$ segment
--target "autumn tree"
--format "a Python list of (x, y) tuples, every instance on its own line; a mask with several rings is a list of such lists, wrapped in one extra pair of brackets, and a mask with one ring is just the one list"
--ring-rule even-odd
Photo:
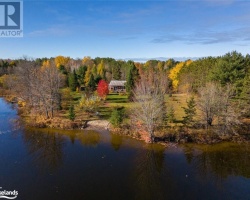
[(89, 84), (90, 78), (92, 74), (92, 72), (90, 71), (92, 71), (90, 66), (88, 66), (87, 69), (84, 79), (84, 82), (86, 86)]
[(18, 96), (20, 100), (24, 101), (29, 108), (29, 110), (39, 115), (44, 115), (48, 118), (54, 118), (54, 111), (60, 107), (60, 93), (59, 89), (60, 89), (63, 83), (63, 78), (61, 74), (53, 62), (48, 61), (44, 61), (42, 67), (38, 66), (33, 62), (27, 61), (23, 61), (18, 64), (17, 68), (15, 73), (16, 77), (14, 90)]
[(199, 98), (197, 103), (198, 107), (199, 110), (201, 111), (202, 119), (205, 123), (207, 128), (213, 124), (214, 119), (218, 112), (218, 103), (219, 101), (218, 86), (219, 88), (218, 84), (212, 83), (207, 83), (206, 86), (200, 88), (199, 91)]
[(109, 92), (108, 83), (104, 80), (100, 80), (97, 87), (97, 92), (99, 97), (105, 99)]
[(236, 109), (236, 107), (231, 101), (234, 96), (235, 92), (232, 86), (231, 85), (227, 85), (223, 87), (220, 84), (216, 83), (207, 83), (206, 86), (199, 89), (199, 98), (197, 102), (198, 109), (201, 111), (202, 118), (205, 123), (207, 128), (213, 124), (215, 118), (217, 118), (218, 124), (219, 126), (223, 128), (223, 131), (231, 129), (232, 131), (234, 126), (240, 124), (239, 118), (240, 116)]
[(177, 91), (178, 90), (179, 80), (179, 76), (178, 76), (180, 72), (184, 66), (189, 66), (187, 65), (191, 64), (191, 62), (193, 61), (189, 60), (185, 62), (181, 62), (179, 63), (169, 71), (169, 77), (172, 82), (173, 91)]
[(102, 60), (100, 61), (102, 62), (98, 64), (97, 69), (97, 73), (101, 78), (102, 79), (106, 80), (105, 79), (105, 70), (104, 61)]
[(154, 74), (155, 77), (153, 82), (149, 82), (145, 77), (142, 77), (138, 83), (137, 82), (133, 91), (133, 99), (135, 103), (136, 106), (132, 109), (131, 114), (131, 118), (134, 123), (137, 124), (139, 123), (143, 130), (147, 133), (147, 137), (149, 142), (153, 142), (154, 140), (155, 135), (154, 134), (157, 126), (161, 124), (162, 124), (163, 120), (164, 113), (166, 112), (165, 107), (165, 99), (164, 101), (165, 90), (163, 87), (162, 82), (160, 79), (161, 76), (158, 76), (158, 74)]
[(88, 97), (88, 96), (84, 94), (79, 101), (79, 108), (81, 109), (90, 115), (92, 113), (96, 112), (101, 102), (101, 100), (98, 96), (94, 95), (92, 95)]
[(58, 67), (62, 66), (66, 67), (70, 60), (70, 57), (58, 56), (56, 58), (55, 56), (55, 61), (56, 67), (60, 68)]
[(82, 61), (82, 65), (85, 66), (93, 68), (91, 67), (93, 67), (95, 63), (94, 62), (91, 58), (92, 57), (87, 56), (83, 58)]
[[(56, 66), (54, 62), (50, 62), (45, 65), (42, 66), (39, 75), (41, 76), (39, 77), (40, 83), (40, 97), (42, 97), (43, 107), (45, 108), (46, 112), (46, 117), (49, 118), (53, 118), (54, 116), (54, 111), (59, 109), (58, 108), (60, 107), (59, 102), (60, 104), (60, 89), (63, 85), (63, 80), (62, 76)], [(39, 88), (39, 84), (37, 87)]]

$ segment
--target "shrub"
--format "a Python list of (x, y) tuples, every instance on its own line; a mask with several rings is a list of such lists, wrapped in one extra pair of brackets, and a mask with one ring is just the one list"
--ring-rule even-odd
[(124, 107), (119, 107), (121, 108), (116, 108), (112, 111), (110, 119), (110, 123), (114, 126), (113, 127), (117, 128), (117, 127), (121, 126), (122, 123), (124, 118)]

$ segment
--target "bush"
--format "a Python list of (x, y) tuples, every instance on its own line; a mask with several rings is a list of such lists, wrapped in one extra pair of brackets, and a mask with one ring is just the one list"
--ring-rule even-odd
[(118, 127), (122, 124), (124, 117), (124, 107), (118, 107), (120, 108), (116, 108), (112, 111), (110, 119), (110, 123), (114, 126), (113, 127), (117, 128)]

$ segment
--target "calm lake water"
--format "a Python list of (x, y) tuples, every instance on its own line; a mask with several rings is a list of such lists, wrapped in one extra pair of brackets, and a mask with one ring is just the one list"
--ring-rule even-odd
[(112, 199), (148, 199), (152, 200), (163, 199), (224, 199), (250, 199), (250, 145), (240, 145), (228, 143), (210, 146), (188, 145), (177, 147), (165, 148), (159, 145), (148, 145), (130, 138), (111, 134), (107, 132), (81, 131), (63, 131), (40, 129), (25, 129), (16, 123), (17, 115), (15, 108), (0, 98), (0, 191), (5, 190), (10, 191), (14, 190), (18, 191), (17, 199), (30, 200), (49, 200)]

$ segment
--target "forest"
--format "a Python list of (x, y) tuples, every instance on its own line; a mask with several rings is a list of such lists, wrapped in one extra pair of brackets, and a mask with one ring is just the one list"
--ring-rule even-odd
[[(69, 57), (59, 56), (52, 58), (43, 58), (33, 59), (25, 57), (21, 59), (12, 60), (4, 59), (0, 60), (0, 96), (5, 97), (8, 101), (18, 103), (19, 111), (29, 126), (47, 127), (67, 129), (84, 128), (90, 120), (107, 120), (112, 124), (111, 129), (149, 142), (164, 141), (212, 143), (223, 140), (248, 140), (250, 131), (250, 55), (243, 55), (238, 52), (234, 51), (218, 57), (206, 57), (182, 62), (171, 59), (165, 61), (155, 60), (149, 60), (145, 63), (96, 57), (97, 58), (85, 57), (81, 59), (73, 59)], [(125, 80), (126, 91), (116, 94), (109, 92), (108, 85), (111, 80)]]

